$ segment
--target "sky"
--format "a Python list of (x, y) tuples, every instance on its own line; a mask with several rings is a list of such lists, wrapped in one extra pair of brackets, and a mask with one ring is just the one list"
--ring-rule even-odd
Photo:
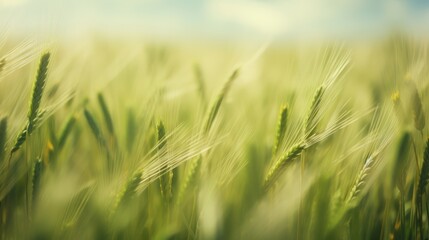
[(429, 0), (319, 0), (268, 0), (264, 1), (260, 0), (198, 0), (80, 0), (0, 0), (0, 30), (3, 24), (11, 32), (22, 33), (45, 32), (52, 35), (65, 36), (76, 36), (86, 34), (90, 31), (114, 35), (145, 35), (170, 38), (203, 38), (214, 39), (233, 38), (248, 39), (252, 38), (261, 39), (267, 38), (276, 39), (345, 38), (363, 38), (380, 36), (394, 30), (403, 30), (418, 34), (429, 33)]

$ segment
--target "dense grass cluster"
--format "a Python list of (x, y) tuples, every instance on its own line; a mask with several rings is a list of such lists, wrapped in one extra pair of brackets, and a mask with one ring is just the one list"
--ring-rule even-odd
[(379, 43), (325, 46), (273, 45), (258, 51), (252, 48), (209, 45), (205, 47), (181, 45), (177, 46), (102, 41), (97, 39), (72, 49), (62, 45), (52, 47), (44, 53), (30, 49), (28, 43), (14, 48), (9, 42), (0, 52), (0, 235), (4, 239), (425, 239), (429, 237), (429, 212), (427, 189), (429, 178), (429, 132), (427, 127), (429, 82), (428, 53), (424, 44), (397, 37)]

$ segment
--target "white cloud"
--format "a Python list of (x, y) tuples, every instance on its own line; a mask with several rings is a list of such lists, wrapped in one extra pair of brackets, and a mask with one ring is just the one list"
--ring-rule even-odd
[(248, 1), (240, 0), (212, 0), (207, 3), (206, 10), (210, 16), (217, 20), (229, 22), (248, 28), (258, 33), (274, 35), (285, 34), (292, 32), (307, 31), (309, 27), (316, 31), (315, 26), (326, 27), (330, 26), (320, 26), (321, 22), (325, 19), (334, 17), (339, 14), (341, 10), (347, 9), (347, 6), (350, 6), (350, 2), (339, 2), (335, 0), (330, 1), (312, 0), (269, 1), (260, 1), (252, 0)]
[[(370, 0), (290, 0), (286, 1), (228, 0), (212, 0), (207, 2), (206, 7), (207, 13), (215, 20), (228, 23), (233, 24), (237, 27), (242, 27), (250, 30), (257, 34), (280, 35), (304, 35), (308, 34), (316, 36), (324, 36), (329, 35), (337, 31), (341, 33), (346, 28), (351, 32), (363, 29), (362, 25), (369, 24), (377, 24), (380, 22), (370, 22), (371, 20), (382, 21), (386, 19), (386, 12), (379, 11), (379, 5), (383, 6), (391, 4), (389, 1), (399, 1), (397, 0), (382, 0), (382, 2), (375, 3)], [(377, 10), (379, 15), (375, 18), (371, 15), (372, 19), (368, 20), (366, 14), (373, 14)], [(402, 6), (392, 6), (396, 11), (403, 11)]]
[(210, 1), (207, 6), (207, 9), (210, 15), (216, 19), (230, 21), (253, 29), (263, 33), (275, 34), (280, 33), (285, 26), (286, 20), (285, 15), (282, 14), (281, 9), (276, 8), (276, 5), (266, 3), (258, 1), (222, 1)]

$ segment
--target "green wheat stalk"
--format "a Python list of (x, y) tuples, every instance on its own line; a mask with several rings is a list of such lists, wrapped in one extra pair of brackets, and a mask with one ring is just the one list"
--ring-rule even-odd
[[(314, 126), (314, 122), (319, 111), (321, 102), (325, 87), (322, 85), (317, 89), (315, 93), (308, 113), (305, 119), (304, 124), (304, 140), (294, 145), (279, 159), (275, 163), (269, 170), (265, 178), (264, 183), (264, 187), (267, 191), (278, 178), (296, 158), (300, 156), (307, 147), (306, 141), (314, 134), (315, 127)], [(279, 119), (277, 131), (276, 136), (284, 137), (280, 135), (282, 128), (285, 128), (287, 116), (287, 108), (284, 107), (281, 112)], [(277, 146), (275, 149), (278, 149), (277, 137), (275, 146)], [(284, 135), (284, 129), (283, 132)]]
[(41, 178), (43, 171), (43, 163), (41, 159), (39, 158), (38, 158), (35, 163), (34, 165), (32, 183), (32, 196), (33, 204), (38, 198), (38, 196), (40, 192), (40, 188)]
[(70, 134), (72, 129), (76, 122), (76, 118), (73, 116), (71, 116), (68, 120), (67, 122), (63, 128), (60, 135), (58, 143), (58, 148), (61, 149), (62, 149), (65, 144), (67, 139)]
[(105, 123), (110, 134), (114, 135), (114, 128), (112, 118), (106, 103), (104, 97), (100, 92), (97, 97), (98, 101), (99, 104), (102, 111), (102, 113)]
[(102, 134), (98, 125), (95, 120), (95, 119), (91, 113), (86, 109), (84, 109), (84, 115), (91, 130), (91, 131), (97, 140), (101, 142), (103, 145), (104, 147), (104, 141), (102, 137)]
[[(171, 199), (172, 195), (172, 193), (173, 171), (171, 170), (167, 172), (167, 173), (160, 177), (160, 185), (161, 195), (167, 200)], [(165, 127), (162, 121), (159, 121), (156, 127), (157, 133), (157, 143), (159, 156), (161, 157), (165, 154), (166, 150), (166, 132)], [(163, 167), (168, 168), (168, 165)]]
[(425, 114), (420, 96), (416, 86), (414, 82), (410, 81), (409, 84), (411, 91), (411, 100), (413, 115), (414, 125), (417, 130), (421, 131), (424, 129), (425, 125)]
[(200, 65), (196, 64), (194, 66), (194, 72), (195, 78), (200, 96), (201, 99), (203, 103), (203, 106), (206, 107), (207, 98), (206, 95), (206, 90), (204, 81), (204, 77)]
[(105, 139), (104, 138), (102, 133), (95, 119), (91, 113), (86, 109), (84, 109), (84, 115), (90, 128), (92, 133), (98, 142), (105, 152), (106, 153), (107, 163), (107, 168), (109, 171), (113, 170), (114, 165), (114, 161), (111, 154), (110, 150)]
[(312, 135), (314, 134), (315, 128), (315, 123), (316, 117), (320, 109), (320, 107), (322, 99), (325, 89), (325, 88), (322, 84), (316, 91), (313, 97), (313, 99), (308, 113), (305, 120), (304, 125), (304, 134), (305, 138), (307, 138)]
[(191, 183), (193, 183), (196, 177), (196, 173), (197, 173), (202, 161), (202, 157), (201, 155), (197, 158), (192, 160), (187, 171), (187, 173), (184, 180), (183, 179), (183, 183), (179, 192), (177, 203), (181, 203), (187, 189)]
[(32, 134), (31, 133), (34, 127), (39, 113), (39, 109), (44, 89), (46, 84), (46, 80), (49, 61), (50, 57), (50, 53), (45, 53), (42, 57), (40, 61), (39, 68), (37, 74), (36, 80), (34, 83), (33, 87), (33, 91), (31, 100), (30, 109), (28, 113), (28, 133)]
[(220, 108), (234, 81), (238, 76), (239, 75), (239, 71), (237, 68), (231, 75), (222, 88), (220, 92), (213, 103), (212, 104), (206, 118), (203, 131), (206, 135), (210, 130), (212, 125), (215, 120), (217, 115)]
[[(202, 132), (205, 136), (208, 134), (216, 117), (224, 99), (228, 93), (233, 83), (237, 78), (239, 74), (239, 69), (235, 69), (223, 86), (220, 92), (217, 96), (215, 100), (212, 104), (209, 111), (206, 116), (206, 119), (203, 126)], [(200, 161), (203, 160), (201, 156), (191, 161), (186, 176), (179, 192), (178, 202), (180, 203), (182, 199), (184, 194), (190, 183), (195, 177), (196, 172), (200, 165)]]
[(406, 170), (407, 170), (408, 156), (411, 145), (412, 138), (410, 133), (407, 131), (403, 133), (401, 138), (397, 147), (396, 159), (393, 174), (394, 181), (399, 191), (400, 196), (399, 209), (400, 233), (402, 237), (405, 237), (405, 196)]
[(122, 202), (127, 201), (133, 197), (135, 195), (137, 188), (139, 185), (141, 181), (142, 173), (138, 173), (134, 175), (133, 176), (128, 182), (126, 186), (121, 199)]
[(11, 150), (10, 155), (12, 156), (13, 153), (20, 149), (20, 148), (25, 141), (28, 135), (32, 135), (31, 134), (37, 125), (38, 122), (41, 118), (44, 112), (39, 110), (40, 105), (46, 83), (47, 74), (50, 57), (50, 53), (46, 53), (42, 55), (40, 60), (39, 67), (37, 72), (36, 79), (33, 85), (32, 95), (29, 110), (27, 116), (27, 122), (25, 126), (22, 130), (17, 137), (14, 145)]
[(4, 156), (6, 143), (7, 135), (7, 117), (3, 117), (0, 121), (0, 161), (2, 160)]
[(405, 115), (405, 113), (402, 104), (401, 96), (399, 92), (400, 91), (396, 91), (391, 94), (391, 100), (392, 100), (395, 112), (395, 114), (397, 118), (400, 122), (403, 122)]
[(157, 146), (159, 151), (163, 151), (165, 149), (166, 141), (165, 136), (166, 138), (166, 132), (165, 127), (162, 121), (159, 121), (157, 125), (156, 124), (157, 138)]
[(264, 187), (267, 191), (278, 178), (294, 161), (297, 157), (299, 157), (306, 147), (306, 143), (299, 143), (294, 145), (282, 156), (280, 158), (270, 169), (267, 174), (264, 181)]
[(3, 71), (6, 64), (6, 62), (5, 58), (4, 58), (0, 60), (0, 73)]
[(370, 177), (371, 173), (374, 169), (378, 161), (377, 160), (375, 156), (369, 156), (366, 160), (364, 165), (358, 175), (355, 182), (350, 191), (346, 200), (348, 204), (349, 203), (352, 203), (351, 202), (359, 197), (360, 193), (364, 188), (365, 185), (368, 181)]
[(115, 204), (113, 208), (112, 209), (111, 214), (114, 214), (118, 208), (122, 206), (128, 202), (129, 200), (133, 198), (136, 193), (137, 188), (139, 185), (142, 179), (142, 174), (143, 173), (139, 172), (135, 174), (127, 181), (127, 182), (123, 189), (122, 190), (117, 196)]
[(395, 165), (393, 173), (393, 175), (396, 180), (396, 184), (401, 192), (403, 193), (405, 191), (404, 187), (405, 181), (405, 174), (407, 166), (407, 160), (411, 145), (411, 141), (412, 139), (411, 134), (407, 131), (408, 132), (404, 132), (401, 138), (397, 148), (396, 158)]
[(276, 134), (273, 149), (273, 155), (277, 154), (279, 148), (282, 142), (286, 131), (288, 115), (288, 107), (284, 105), (284, 106), (281, 107), (278, 117), (276, 132)]
[(10, 155), (12, 158), (13, 153), (20, 149), (20, 148), (23, 144), (25, 141), (27, 137), (27, 133), (28, 125), (26, 125), (20, 132), (20, 133), (17, 137), (15, 141), (15, 143), (11, 150)]
[(429, 181), (429, 137), (426, 142), (426, 145), (423, 158), (423, 162), (420, 175), (418, 186), (418, 191), (420, 199), (425, 192), (426, 187)]
[(423, 232), (423, 200), (423, 195), (424, 195), (426, 191), (426, 187), (429, 181), (429, 137), (426, 142), (426, 146), (424, 152), (423, 158), (423, 162), (421, 170), (417, 187), (417, 196), (416, 201), (417, 201), (416, 205), (417, 207), (416, 220), (417, 226), (416, 224), (417, 229), (420, 229), (420, 233), (422, 236)]
[(127, 114), (126, 136), (126, 140), (127, 146), (128, 151), (131, 151), (135, 142), (136, 134), (137, 124), (134, 112), (132, 109), (128, 109)]

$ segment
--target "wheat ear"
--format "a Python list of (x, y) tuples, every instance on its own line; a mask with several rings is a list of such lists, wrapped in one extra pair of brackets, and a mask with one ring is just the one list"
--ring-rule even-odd
[(32, 185), (32, 194), (33, 204), (38, 198), (38, 196), (40, 192), (40, 188), (41, 178), (43, 171), (43, 163), (41, 159), (39, 158), (38, 158), (35, 163), (33, 172)]
[[(173, 175), (173, 171), (170, 170), (165, 174), (160, 177), (160, 185), (161, 195), (167, 200), (171, 199), (172, 195), (172, 187)], [(166, 150), (166, 132), (165, 127), (162, 121), (159, 121), (159, 122), (156, 127), (157, 133), (157, 138), (158, 152), (160, 157), (161, 157), (165, 154)], [(169, 166), (165, 166), (166, 169)]]
[(276, 134), (273, 149), (273, 155), (277, 154), (279, 148), (283, 140), (285, 133), (287, 125), (288, 113), (288, 107), (284, 105), (284, 106), (281, 107), (278, 117), (277, 123)]
[(48, 66), (50, 58), (50, 54), (49, 53), (45, 53), (42, 57), (40, 61), (39, 68), (37, 73), (36, 80), (34, 83), (29, 113), (28, 114), (28, 133), (32, 134), (31, 133), (35, 125), (36, 119), (38, 117), (40, 105), (46, 83), (46, 81)]
[(103, 140), (102, 136), (101, 131), (92, 114), (86, 109), (84, 109), (84, 115), (91, 130), (93, 134), (96, 138), (99, 141), (103, 143), (104, 143)]
[(27, 137), (27, 135), (31, 135), (34, 129), (37, 125), (38, 120), (40, 120), (44, 112), (39, 111), (41, 101), (46, 83), (47, 72), (50, 59), (50, 53), (46, 53), (42, 55), (40, 61), (39, 66), (36, 77), (33, 87), (32, 95), (29, 110), (27, 116), (27, 122), (24, 128), (19, 134), (16, 139), (14, 146), (12, 147), (10, 155), (19, 150), (22, 145), (25, 141)]
[(114, 207), (112, 209), (112, 213), (114, 213), (117, 209), (117, 208), (121, 206), (130, 200), (136, 194), (136, 190), (140, 183), (142, 179), (142, 174), (143, 173), (139, 172), (135, 174), (127, 181), (127, 183), (123, 189), (117, 196), (116, 202)]
[(357, 178), (348, 195), (347, 199), (347, 203), (351, 203), (354, 200), (358, 198), (361, 191), (362, 191), (372, 172), (376, 166), (378, 162), (375, 156), (369, 156), (366, 160), (364, 165), (360, 172), (359, 173)]
[(414, 125), (417, 130), (421, 131), (424, 129), (425, 125), (425, 115), (420, 96), (416, 86), (414, 82), (410, 81), (411, 96), (411, 100), (413, 115)]
[[(239, 69), (235, 69), (224, 85), (221, 90), (217, 97), (211, 106), (205, 120), (202, 131), (203, 134), (206, 135), (208, 134), (217, 115), (221, 105), (223, 101), (230, 89), (232, 84), (239, 74)], [(198, 168), (199, 168), (202, 157), (201, 156), (191, 162), (187, 173), (184, 181), (179, 192), (178, 202), (180, 203), (184, 194), (190, 183), (194, 178)]]
[(313, 99), (308, 113), (305, 120), (304, 125), (304, 134), (305, 138), (307, 138), (314, 134), (314, 132), (316, 128), (315, 124), (317, 123), (317, 115), (319, 112), (322, 99), (325, 89), (325, 88), (322, 84), (316, 91), (313, 97)]
[(232, 84), (239, 74), (239, 70), (237, 68), (231, 75), (227, 81), (224, 85), (220, 92), (211, 106), (206, 118), (203, 132), (207, 134), (209, 132), (214, 121), (215, 120), (221, 105), (224, 99), (228, 93), (230, 89)]
[(62, 130), (60, 136), (58, 143), (59, 150), (60, 149), (62, 149), (65, 144), (67, 139), (70, 134), (72, 129), (76, 122), (76, 118), (73, 116), (71, 116)]
[(299, 157), (306, 147), (306, 143), (299, 143), (294, 145), (278, 160), (275, 163), (270, 169), (264, 180), (264, 187), (267, 191), (271, 186), (278, 178), (294, 161), (297, 157)]
[(102, 111), (103, 117), (105, 122), (107, 126), (107, 128), (110, 134), (114, 135), (114, 128), (112, 118), (106, 103), (104, 97), (100, 92), (97, 97), (98, 101), (99, 104)]

